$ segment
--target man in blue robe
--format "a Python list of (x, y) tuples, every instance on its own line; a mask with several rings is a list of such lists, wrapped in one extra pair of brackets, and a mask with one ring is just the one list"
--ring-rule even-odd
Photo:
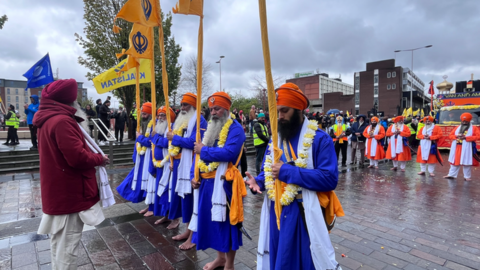
[[(146, 176), (148, 173), (148, 169), (151, 162), (151, 134), (153, 130), (151, 126), (152, 116), (152, 106), (150, 102), (142, 104), (141, 113), (141, 132), (137, 132), (137, 137), (133, 155), (134, 167), (124, 180), (117, 188), (118, 193), (126, 200), (136, 203), (143, 201), (145, 197), (146, 184), (148, 180)], [(139, 212), (141, 213), (147, 213), (148, 207)]]
[[(266, 175), (271, 172), (273, 179), (277, 179), (287, 184), (293, 184), (302, 188), (289, 204), (282, 203), (282, 211), (280, 217), (280, 230), (277, 223), (277, 216), (275, 212), (275, 202), (266, 197), (263, 205), (257, 259), (258, 265), (257, 269), (273, 269), (277, 270), (286, 269), (341, 269), (335, 258), (335, 252), (329, 238), (328, 232), (318, 199), (316, 196), (317, 192), (327, 192), (335, 189), (338, 179), (338, 171), (336, 157), (333, 143), (330, 137), (323, 131), (317, 128), (312, 131), (313, 142), (307, 151), (304, 147), (308, 140), (304, 132), (317, 124), (310, 123), (303, 115), (303, 111), (308, 108), (309, 102), (307, 98), (295, 84), (287, 83), (276, 90), (277, 96), (279, 147), (283, 152), (280, 162), (272, 164), (266, 173), (265, 168), (267, 157), (271, 158), (272, 147), (268, 149), (263, 162), (260, 175), (254, 179), (249, 173), (247, 183), (252, 191), (260, 193), (266, 190), (267, 186), (265, 182)], [(299, 154), (299, 149), (303, 149), (302, 157), (306, 159), (307, 168), (299, 167), (295, 161)], [(313, 220), (321, 221), (316, 223), (310, 222)], [(315, 194), (312, 201), (311, 194)], [(305, 158), (304, 154), (311, 155)]]
[[(190, 181), (190, 172), (193, 161), (193, 150), (196, 139), (196, 132), (197, 128), (196, 121), (196, 104), (197, 96), (192, 93), (186, 93), (183, 97), (181, 103), (181, 112), (177, 117), (175, 122), (173, 131), (167, 133), (167, 139), (171, 141), (171, 147), (178, 149), (178, 155), (172, 155), (173, 161), (173, 170), (171, 178), (171, 185), (169, 188), (172, 193), (171, 197), (168, 218), (174, 221), (166, 228), (172, 229), (178, 227), (180, 221), (179, 218), (182, 217), (183, 223), (187, 223), (187, 228), (193, 213), (193, 198), (192, 187)], [(179, 247), (183, 250), (191, 249), (195, 246), (191, 241), (191, 231), (186, 228), (185, 232), (171, 238), (176, 241), (187, 240)], [(206, 120), (201, 115), (200, 128), (201, 137), (203, 138), (203, 134), (206, 129), (208, 124)]]
[[(237, 226), (231, 225), (230, 216), (226, 212), (234, 211), (231, 201), (233, 181), (221, 180), (228, 170), (237, 165), (246, 139), (243, 128), (236, 120), (231, 119), (230, 112), (231, 100), (228, 94), (224, 92), (218, 92), (207, 98), (211, 114), (211, 121), (201, 144), (195, 144), (195, 153), (200, 156), (201, 164), (208, 166), (215, 162), (219, 165), (215, 168), (211, 167), (211, 171), (206, 173), (200, 164), (200, 183), (194, 180), (194, 164), (191, 171), (192, 185), (198, 192), (198, 213), (192, 219), (197, 219), (194, 231), (193, 241), (197, 246), (197, 250), (204, 250), (210, 248), (217, 250), (218, 254), (215, 260), (205, 265), (204, 270), (212, 270), (222, 266), (226, 269), (233, 269), (236, 251), (242, 244), (242, 234)], [(227, 135), (222, 133), (223, 127), (229, 125)], [(239, 183), (244, 187), (240, 172), (236, 172), (240, 175)], [(243, 218), (243, 208), (241, 214)]]
[[(162, 162), (165, 157), (168, 156), (168, 140), (165, 135), (168, 130), (168, 124), (166, 112), (166, 108), (163, 106), (157, 110), (157, 124), (151, 141), (154, 148), (154, 156), (155, 160), (150, 164), (149, 173), (156, 178), (154, 193), (154, 202), (149, 205), (149, 210), (152, 211), (154, 216), (161, 216), (162, 218), (156, 221), (155, 224), (161, 224), (170, 221), (168, 218), (169, 205), (168, 178), (164, 186), (162, 182), (163, 188), (159, 185), (163, 175), (164, 170), (171, 164), (168, 158), (165, 162)], [(173, 110), (170, 107), (170, 113), (171, 123), (173, 124), (176, 116)], [(159, 190), (161, 190), (161, 194), (159, 195)]]

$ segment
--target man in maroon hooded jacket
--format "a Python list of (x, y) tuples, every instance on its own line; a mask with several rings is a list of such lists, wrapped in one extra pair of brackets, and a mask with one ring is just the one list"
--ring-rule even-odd
[(75, 115), (81, 112), (75, 108), (77, 93), (77, 82), (73, 79), (56, 81), (46, 86), (42, 91), (42, 103), (32, 122), (38, 127), (38, 147), (40, 159), (40, 176), (43, 216), (38, 230), (39, 234), (51, 234), (51, 245), (52, 269), (76, 269), (76, 255), (84, 224), (97, 225), (104, 220), (99, 201), (99, 192), (96, 177), (96, 166), (105, 166), (109, 161), (108, 157), (93, 153), (88, 146), (78, 124), (84, 120)]

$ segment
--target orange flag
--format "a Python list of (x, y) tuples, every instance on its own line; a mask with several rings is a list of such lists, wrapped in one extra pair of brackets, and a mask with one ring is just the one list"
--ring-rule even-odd
[(115, 21), (117, 18), (121, 18), (127, 21), (145, 26), (153, 27), (161, 25), (158, 15), (157, 6), (154, 0), (128, 0), (123, 6), (116, 16), (114, 20), (114, 24), (113, 30), (115, 33), (119, 33), (120, 28), (115, 25)]
[(172, 8), (173, 13), (177, 14), (194, 15), (203, 16), (203, 1), (201, 0), (179, 0), (174, 8)]
[(131, 68), (139, 66), (138, 59), (142, 58), (145, 59), (153, 59), (153, 52), (154, 44), (152, 28), (148, 27), (135, 23), (133, 26), (129, 36), (129, 40), (130, 48), (127, 50), (123, 49), (122, 52), (116, 55), (118, 59), (119, 58), (124, 55), (129, 55), (129, 60), (127, 63), (120, 71), (126, 71)]

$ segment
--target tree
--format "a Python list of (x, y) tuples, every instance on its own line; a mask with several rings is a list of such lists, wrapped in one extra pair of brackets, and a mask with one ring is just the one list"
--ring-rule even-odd
[[(262, 76), (257, 75), (253, 76), (250, 82), (252, 92), (253, 90), (254, 92), (254, 96), (258, 101), (259, 105), (256, 105), (256, 107), (262, 107), (265, 111), (267, 110), (268, 106), (268, 98), (266, 94), (267, 93), (263, 91), (263, 89), (267, 89), (267, 85), (266, 80), (264, 75)], [(274, 89), (275, 88), (276, 89), (285, 83), (285, 79), (283, 77), (279, 76), (273, 76)], [(263, 108), (263, 106), (264, 102), (266, 108)]]
[(89, 99), (82, 99), (78, 100), (79, 104), (80, 104), (81, 108), (86, 108), (87, 104), (88, 105), (92, 106), (93, 109), (95, 107), (95, 103), (92, 97), (87, 98)]
[(0, 29), (3, 29), (3, 27), (5, 23), (8, 19), (9, 18), (5, 15), (4, 15), (0, 17)]
[[(127, 56), (119, 59), (116, 58), (116, 53), (120, 53), (122, 49), (129, 49), (129, 34), (133, 24), (120, 19), (115, 22), (121, 29), (119, 34), (114, 34), (112, 30), (113, 26), (113, 19), (127, 0), (84, 0), (84, 17), (85, 21), (84, 36), (75, 33), (76, 40), (83, 49), (86, 57), (79, 56), (78, 62), (89, 69), (85, 77), (90, 80), (99, 74), (109, 69), (117, 64)], [(181, 66), (177, 65), (179, 53), (181, 50), (180, 46), (176, 45), (174, 39), (171, 35), (170, 29), (172, 25), (171, 18), (171, 14), (164, 16), (162, 15), (167, 60), (167, 71), (169, 79), (169, 91), (176, 88), (179, 80)], [(132, 106), (135, 100), (135, 85), (119, 88), (113, 91), (113, 95), (117, 97), (125, 107), (128, 113), (132, 111)], [(157, 100), (163, 100), (163, 92), (161, 76), (162, 72), (160, 50), (156, 41), (155, 46), (156, 53), (155, 62), (156, 84)], [(158, 42), (158, 29), (155, 29), (156, 37)], [(146, 88), (150, 89), (150, 84), (145, 84)], [(151, 98), (149, 92), (147, 99)]]
[[(195, 56), (191, 56), (186, 62), (182, 70), (182, 74), (180, 88), (172, 96), (176, 99), (171, 103), (174, 103), (181, 99), (181, 97), (184, 93), (189, 92), (197, 93), (197, 59)], [(212, 69), (212, 65), (203, 61), (202, 80), (202, 100), (210, 95), (212, 91), (211, 86), (211, 82), (210, 73)]]

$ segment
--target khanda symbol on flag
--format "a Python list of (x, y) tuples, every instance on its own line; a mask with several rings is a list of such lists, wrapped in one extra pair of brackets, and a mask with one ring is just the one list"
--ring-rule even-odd
[(150, 17), (152, 10), (152, 6), (149, 0), (142, 0), (141, 3), (141, 5), (143, 9), (146, 20), (148, 21)]
[(132, 23), (150, 27), (155, 27), (161, 25), (157, 10), (157, 6), (151, 2), (153, 0), (128, 0), (123, 6), (116, 16), (114, 20), (114, 24), (113, 29), (114, 33), (118, 33), (122, 29), (115, 24), (116, 19), (121, 18)]
[(138, 60), (136, 61), (133, 59), (153, 59), (153, 33), (151, 27), (147, 27), (136, 23), (134, 23), (129, 38), (130, 48), (127, 50), (123, 49), (121, 53), (117, 54), (117, 58), (127, 54), (130, 58), (126, 65), (122, 67), (119, 71), (125, 71), (138, 65)]
[(149, 43), (147, 37), (143, 35), (142, 34), (139, 30), (137, 33), (132, 36), (132, 42), (136, 51), (140, 54), (142, 54), (147, 50)]

